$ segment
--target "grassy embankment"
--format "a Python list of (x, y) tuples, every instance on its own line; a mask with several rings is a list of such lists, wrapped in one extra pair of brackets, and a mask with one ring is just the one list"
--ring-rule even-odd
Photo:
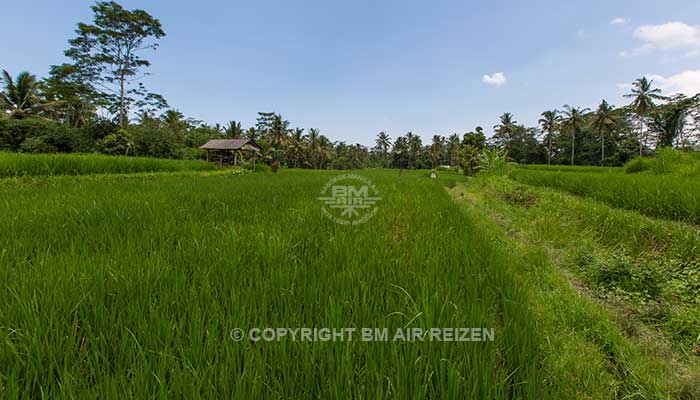
[(160, 172), (196, 171), (215, 170), (217, 166), (203, 161), (183, 160), (173, 160), (138, 157), (121, 157), (91, 154), (40, 154), (34, 155), (0, 152), (0, 178), (36, 176), (71, 175), (129, 173)]

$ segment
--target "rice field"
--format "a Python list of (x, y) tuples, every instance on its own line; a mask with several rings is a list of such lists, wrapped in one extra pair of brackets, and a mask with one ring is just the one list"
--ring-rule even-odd
[[(510, 259), (476, 224), (454, 206), (443, 185), (416, 173), (400, 177), (397, 171), (363, 172), (383, 196), (376, 215), (365, 224), (350, 228), (323, 217), (317, 196), (335, 172), (283, 171), (278, 174), (187, 176), (98, 180), (76, 177), (57, 185), (21, 185), (1, 188), (0, 199), (0, 249), (0, 397), (112, 397), (359, 398), (490, 398), (537, 397), (545, 390), (538, 369), (538, 339), (526, 296), (510, 273)], [(234, 342), (230, 336), (231, 329), (255, 327), (359, 327), (378, 328), (493, 327), (495, 340), (479, 342)]]
[(0, 178), (33, 176), (74, 175), (97, 174), (132, 173), (154, 172), (201, 171), (217, 169), (215, 165), (201, 161), (185, 160), (172, 160), (141, 157), (122, 157), (93, 154), (24, 154), (0, 152)]
[[(328, 184), (345, 175), (340, 172), (284, 169), (277, 173), (246, 174), (196, 163), (154, 160), (148, 173), (129, 174), (128, 163), (140, 160), (75, 156), (104, 166), (65, 167), (46, 174), (30, 167), (38, 158), (12, 168), (33, 179), (5, 179), (0, 187), (0, 371), (0, 398), (500, 398), (695, 398), (700, 392), (695, 336), (700, 330), (694, 299), (700, 288), (694, 254), (700, 235), (693, 225), (644, 217), (643, 198), (681, 209), (690, 202), (682, 190), (693, 191), (672, 176), (519, 168), (508, 177), (489, 176), (465, 177), (448, 171), (431, 180), (425, 171), (350, 170), (376, 188), (376, 213), (360, 225), (344, 225), (324, 214)], [(287, 336), (255, 341), (246, 335), (257, 328), (357, 329), (355, 340), (297, 340)], [(427, 331), (474, 327), (493, 334), (485, 340), (430, 340)], [(657, 328), (670, 347), (650, 346), (619, 322), (638, 320), (639, 329)], [(622, 319), (608, 297), (619, 295), (636, 316)], [(669, 268), (669, 274), (646, 288), (647, 268)], [(637, 260), (623, 265), (622, 275), (610, 275), (609, 263), (620, 258)], [(360, 329), (391, 333), (361, 341)], [(394, 331), (422, 331), (417, 337), (395, 339)], [(664, 218), (692, 220), (693, 215), (656, 212)], [(665, 197), (642, 192), (664, 183)], [(647, 322), (649, 309), (662, 316), (658, 325)], [(55, 156), (61, 165), (70, 165), (70, 157)]]
[(589, 197), (613, 206), (637, 211), (645, 215), (682, 221), (696, 224), (700, 222), (700, 178), (679, 175), (603, 173), (595, 172), (568, 172), (517, 168), (510, 174), (511, 178), (524, 184), (559, 189), (576, 195)]

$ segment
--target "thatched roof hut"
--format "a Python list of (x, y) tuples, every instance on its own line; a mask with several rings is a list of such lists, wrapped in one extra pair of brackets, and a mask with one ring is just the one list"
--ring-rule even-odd
[(248, 139), (214, 139), (199, 147), (206, 150), (207, 150), (207, 161), (210, 161), (210, 152), (214, 152), (214, 154), (218, 156), (217, 160), (220, 165), (226, 164), (228, 165), (232, 160), (234, 166), (237, 165), (238, 157), (238, 153), (242, 151), (249, 151), (253, 153), (253, 165), (255, 165), (255, 154), (261, 151), (260, 147), (253, 141)]

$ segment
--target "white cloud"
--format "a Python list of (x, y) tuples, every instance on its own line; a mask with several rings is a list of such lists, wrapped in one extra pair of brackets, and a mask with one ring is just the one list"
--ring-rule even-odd
[(482, 82), (491, 85), (495, 85), (493, 86), (499, 87), (505, 84), (507, 80), (506, 75), (502, 72), (497, 72), (490, 75), (486, 74), (482, 76)]
[(610, 24), (615, 25), (620, 25), (625, 24), (629, 21), (625, 18), (621, 17), (616, 17), (610, 21)]
[[(661, 89), (663, 95), (672, 95), (680, 93), (684, 94), (688, 96), (693, 96), (700, 93), (700, 69), (698, 70), (689, 70), (673, 75), (666, 77), (656, 74), (646, 74), (647, 79), (652, 80), (652, 86)], [(631, 83), (618, 83), (616, 86), (620, 91), (629, 92), (633, 86)]]
[(672, 76), (666, 77), (659, 75), (649, 75), (647, 78), (653, 80), (654, 85), (663, 90), (663, 93), (668, 95), (681, 93), (689, 96), (693, 96), (700, 93), (700, 69), (696, 70), (688, 70)]
[(657, 25), (647, 25), (639, 27), (634, 31), (633, 36), (644, 43), (641, 46), (631, 51), (624, 51), (620, 54), (624, 56), (648, 53), (655, 50), (670, 50), (679, 49), (686, 50), (688, 55), (693, 55), (700, 52), (700, 27), (696, 26), (692, 26), (682, 22), (668, 22), (668, 23)]

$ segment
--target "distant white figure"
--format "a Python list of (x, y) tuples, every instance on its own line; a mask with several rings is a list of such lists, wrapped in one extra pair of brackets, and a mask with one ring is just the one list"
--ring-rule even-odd
[(432, 179), (436, 179), (437, 177), (437, 176), (436, 172), (431, 172), (430, 178)]

